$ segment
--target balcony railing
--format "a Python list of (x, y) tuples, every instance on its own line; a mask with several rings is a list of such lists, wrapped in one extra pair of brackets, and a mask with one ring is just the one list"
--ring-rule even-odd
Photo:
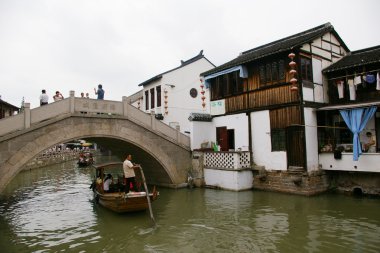
[(207, 168), (213, 168), (233, 170), (237, 170), (241, 169), (250, 168), (250, 163), (251, 165), (249, 151), (240, 151), (238, 152), (206, 152), (204, 156), (204, 167)]

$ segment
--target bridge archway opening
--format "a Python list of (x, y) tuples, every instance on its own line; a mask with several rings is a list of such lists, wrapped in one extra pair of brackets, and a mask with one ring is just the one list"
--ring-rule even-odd
[(120, 161), (124, 161), (127, 154), (131, 154), (133, 158), (133, 162), (141, 165), (144, 171), (145, 176), (148, 183), (149, 184), (164, 185), (168, 185), (172, 184), (172, 180), (163, 166), (154, 156), (140, 147), (134, 144), (127, 141), (122, 140), (113, 138), (97, 137), (86, 137), (81, 139), (83, 139), (89, 142), (95, 143), (102, 147), (103, 147), (110, 151), (112, 155), (117, 157)]

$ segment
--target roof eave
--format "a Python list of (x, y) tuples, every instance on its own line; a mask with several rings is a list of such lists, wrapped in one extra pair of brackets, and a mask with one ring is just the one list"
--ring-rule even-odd
[(161, 79), (162, 78), (162, 74), (156, 76), (152, 78), (151, 78), (144, 82), (139, 84), (138, 86), (145, 86), (153, 82)]

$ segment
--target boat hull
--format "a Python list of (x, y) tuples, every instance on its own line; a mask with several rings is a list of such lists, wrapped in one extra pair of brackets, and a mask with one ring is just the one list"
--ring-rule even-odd
[[(100, 193), (95, 190), (95, 198), (98, 203), (102, 206), (113, 211), (118, 213), (133, 212), (141, 211), (145, 210), (149, 208), (147, 197), (145, 192), (140, 192), (125, 194), (124, 192), (110, 193)], [(149, 195), (151, 202), (157, 199), (158, 192), (154, 189)]]

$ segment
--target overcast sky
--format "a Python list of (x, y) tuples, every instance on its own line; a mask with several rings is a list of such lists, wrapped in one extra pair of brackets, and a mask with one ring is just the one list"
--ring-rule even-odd
[(66, 98), (73, 89), (78, 97), (81, 91), (90, 93), (90, 97), (95, 98), (94, 89), (99, 83), (103, 84), (106, 99), (121, 101), (122, 96), (129, 96), (139, 90), (138, 84), (160, 73), (179, 66), (181, 61), (193, 57), (203, 50), (205, 57), (218, 66), (236, 57), (241, 52), (326, 23), (330, 22), (351, 51), (380, 45), (380, 0), (295, 0), (289, 1), (259, 0), (192, 0), (188, 1), (172, 0), (6, 0), (0, 0), (0, 94), (4, 100), (17, 106), (21, 105), (22, 98), (31, 103), (32, 108), (39, 106), (39, 96), (42, 89), (46, 89), (51, 101), (55, 91), (59, 89)]

